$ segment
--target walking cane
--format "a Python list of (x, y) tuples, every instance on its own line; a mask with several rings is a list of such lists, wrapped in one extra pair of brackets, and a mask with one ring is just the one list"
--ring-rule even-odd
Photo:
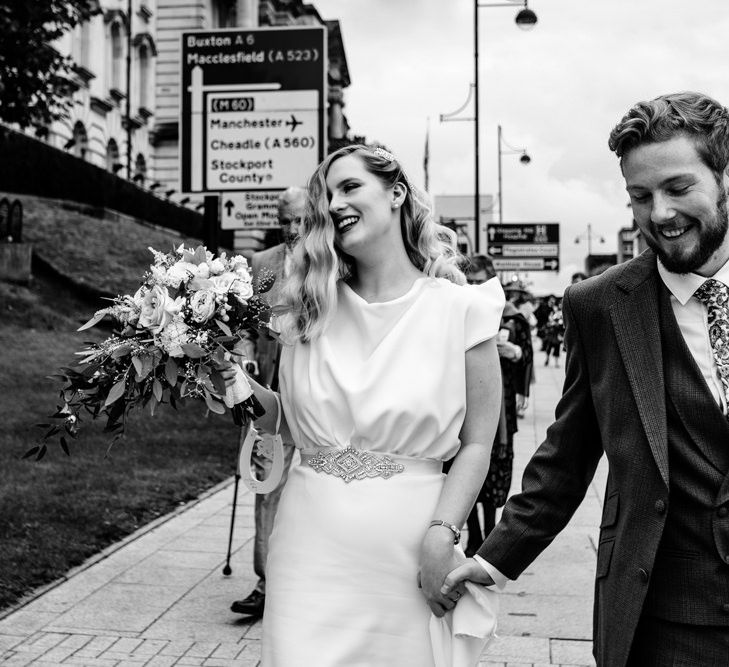
[(240, 449), (244, 440), (247, 429), (246, 425), (242, 425), (239, 438), (239, 453), (237, 459), (236, 472), (234, 480), (234, 489), (232, 510), (227, 551), (226, 563), (223, 569), (223, 575), (228, 576), (232, 573), (232, 569), (230, 563), (232, 548), (232, 544), (235, 520), (239, 483), (241, 477), (240, 470)]

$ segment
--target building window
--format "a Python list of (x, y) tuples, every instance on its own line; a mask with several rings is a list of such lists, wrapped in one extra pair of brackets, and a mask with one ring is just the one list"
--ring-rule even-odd
[(67, 145), (71, 150), (72, 154), (78, 158), (85, 159), (86, 157), (88, 145), (88, 139), (86, 129), (81, 121), (77, 121), (74, 126), (72, 140)]
[(136, 155), (135, 163), (133, 181), (137, 183), (141, 187), (143, 187), (146, 180), (147, 166), (145, 157), (140, 153)]
[(122, 165), (119, 158), (119, 151), (117, 143), (114, 139), (110, 139), (107, 145), (106, 154), (106, 167), (108, 171), (115, 173), (120, 169)]
[(72, 51), (71, 55), (76, 65), (78, 65), (86, 69), (90, 69), (90, 23), (86, 21), (77, 26), (74, 30), (72, 44)]
[(111, 88), (120, 91), (124, 90), (123, 85), (123, 77), (122, 75), (124, 63), (124, 44), (122, 28), (119, 22), (114, 22), (111, 27), (110, 31), (111, 35)]
[(214, 0), (212, 7), (213, 12), (212, 21), (214, 27), (223, 28), (231, 28), (237, 26), (237, 0)]
[(149, 85), (150, 63), (149, 50), (146, 44), (140, 44), (138, 51), (139, 73), (139, 106), (145, 108), (149, 108)]

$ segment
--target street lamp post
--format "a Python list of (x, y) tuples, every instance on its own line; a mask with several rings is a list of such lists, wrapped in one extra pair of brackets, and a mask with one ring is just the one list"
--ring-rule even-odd
[[(469, 88), (469, 95), (465, 103), (457, 110), (451, 113), (440, 115), (440, 122), (461, 120), (466, 121), (474, 120), (474, 222), (475, 230), (474, 249), (475, 253), (480, 252), (480, 163), (479, 155), (480, 141), (479, 83), (479, 17), (478, 10), (482, 7), (522, 7), (515, 17), (516, 24), (523, 30), (530, 30), (537, 24), (537, 16), (528, 6), (528, 0), (518, 0), (514, 2), (492, 3), (479, 3), (478, 0), (474, 0), (474, 81)], [(470, 101), (472, 94), (474, 98), (474, 116), (470, 118), (456, 118), (457, 114), (464, 110)]]
[(578, 235), (575, 239), (575, 244), (580, 244), (581, 239), (585, 238), (587, 242), (588, 250), (588, 256), (592, 256), (592, 240), (594, 239), (604, 244), (605, 240), (603, 236), (592, 234), (592, 226), (588, 222), (587, 226), (587, 230), (586, 234)]
[[(498, 125), (497, 151), (498, 157), (498, 199), (499, 223), (503, 222), (502, 184), (502, 154), (520, 154), (519, 160), (522, 164), (526, 165), (530, 163), (531, 159), (525, 148), (515, 148), (509, 145), (503, 138), (501, 125)], [(502, 149), (502, 144), (506, 146), (506, 150)]]
[[(512, 2), (496, 3), (479, 3), (478, 0), (474, 0), (474, 94), (475, 98), (474, 113), (474, 158), (475, 186), (474, 211), (476, 231), (475, 238), (475, 251), (479, 253), (480, 239), (480, 168), (479, 155), (480, 139), (479, 92), (479, 15), (478, 10), (482, 7), (514, 7), (516, 3)], [(523, 0), (523, 7), (516, 15), (515, 22), (522, 30), (530, 30), (537, 24), (537, 15), (528, 8), (528, 0)], [(499, 200), (499, 213), (501, 218), (501, 204)], [(499, 197), (501, 191), (499, 185)]]

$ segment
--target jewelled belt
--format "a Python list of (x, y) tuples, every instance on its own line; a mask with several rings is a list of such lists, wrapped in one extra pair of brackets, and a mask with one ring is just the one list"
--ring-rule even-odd
[(322, 449), (314, 453), (302, 452), (301, 460), (316, 471), (338, 477), (348, 483), (353, 480), (362, 480), (368, 478), (380, 477), (387, 479), (397, 474), (405, 472), (414, 472), (435, 473), (440, 472), (443, 462), (432, 459), (420, 459), (386, 455), (364, 450), (359, 450), (349, 446), (343, 449)]

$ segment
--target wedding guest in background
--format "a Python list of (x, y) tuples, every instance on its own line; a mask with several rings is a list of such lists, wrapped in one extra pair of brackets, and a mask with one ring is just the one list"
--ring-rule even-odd
[(609, 466), (597, 555), (593, 649), (598, 667), (724, 666), (729, 655), (729, 447), (729, 370), (725, 360), (729, 337), (729, 220), (726, 213), (729, 190), (729, 109), (704, 94), (690, 92), (667, 95), (634, 105), (611, 132), (609, 146), (618, 155), (636, 223), (650, 248), (638, 257), (566, 289), (563, 306), (566, 319), (567, 365), (563, 396), (556, 409), (556, 420), (525, 470), (521, 493), (509, 498), (501, 520), (476, 555), (447, 578), (444, 594), (466, 579), (492, 584), (492, 577), (516, 579), (567, 524), (584, 497), (603, 453)]
[[(513, 461), (513, 436), (518, 429), (517, 410), (529, 395), (532, 359), (533, 355), (530, 328), (524, 316), (507, 300), (504, 309), (497, 344), (502, 375), (502, 405), (498, 429), (494, 440), (488, 474), (477, 497), (477, 501), (468, 516), (467, 525), (469, 533), (468, 544), (465, 550), (466, 555), (473, 555), (485, 537), (494, 528), (497, 508), (503, 506), (506, 501), (511, 484)], [(475, 255), (466, 276), (469, 284), (479, 284), (496, 275), (491, 258), (483, 255)], [(483, 523), (479, 516), (479, 504), (483, 515)]]
[[(299, 235), (304, 210), (305, 192), (303, 188), (291, 186), (281, 194), (278, 201), (278, 220), (283, 243), (253, 254), (251, 264), (254, 288), (258, 286), (261, 280), (272, 276), (275, 280), (270, 290), (265, 295), (272, 306), (279, 302), (283, 284), (290, 270), (292, 250)], [(265, 603), (266, 581), (266, 563), (268, 551), (268, 542), (283, 486), (286, 480), (294, 450), (293, 446), (285, 446), (284, 475), (278, 487), (269, 493), (256, 495), (254, 512), (255, 526), (253, 566), (258, 580), (254, 589), (245, 598), (233, 602), (230, 609), (234, 612), (256, 618), (262, 616)], [(246, 348), (247, 358), (255, 362), (250, 369), (262, 384), (274, 390), (278, 390), (278, 366), (280, 354), (280, 345), (272, 336), (262, 334)], [(267, 477), (270, 472), (272, 462), (259, 444), (259, 448), (252, 458), (255, 476), (260, 479)]]
[(559, 301), (556, 297), (552, 305), (552, 309), (548, 316), (545, 328), (545, 344), (544, 348), (545, 354), (544, 366), (549, 366), (550, 357), (554, 357), (554, 366), (559, 368), (559, 360), (564, 338), (564, 333), (565, 329), (562, 309)]
[[(282, 495), (269, 548), (262, 648), (263, 663), (268, 667), (367, 665), (427, 667), (435, 664), (429, 626), (454, 607), (463, 590), (439, 593), (446, 573), (466, 558), (454, 545), (485, 476), (501, 403), (501, 384), (496, 339), (505, 297), (497, 280), (470, 287), (458, 267), (455, 234), (435, 223), (423, 195), (409, 182), (399, 162), (388, 151), (353, 144), (328, 156), (310, 179), (302, 236), (296, 247), (285, 302), (290, 310), (281, 322), (284, 344), (279, 374), (283, 416), (282, 429), (301, 451), (301, 464), (293, 466)], [(254, 383), (254, 391), (266, 410), (259, 426), (272, 432), (280, 414), (276, 393)], [(442, 461), (456, 457), (449, 473), (443, 476)], [(476, 666), (483, 643), (468, 662)]]
[(540, 298), (534, 314), (537, 321), (537, 336), (541, 342), (541, 351), (544, 351), (545, 347), (546, 326), (549, 315), (552, 310), (552, 305), (556, 299), (554, 295), (549, 295)]

